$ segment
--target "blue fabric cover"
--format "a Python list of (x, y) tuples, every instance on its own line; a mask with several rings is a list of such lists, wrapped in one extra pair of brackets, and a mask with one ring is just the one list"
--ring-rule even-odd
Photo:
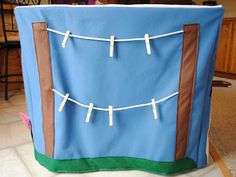
[[(44, 154), (44, 141), (42, 127), (42, 118), (39, 79), (34, 44), (32, 26), (32, 22), (47, 22), (49, 28), (64, 32), (70, 30), (72, 34), (95, 37), (110, 38), (111, 34), (118, 38), (130, 38), (143, 37), (146, 32), (151, 36), (182, 30), (184, 24), (191, 24), (196, 23), (200, 24), (200, 37), (196, 80), (187, 152), (186, 156), (192, 159), (197, 163), (198, 167), (206, 166), (206, 144), (209, 122), (211, 81), (213, 76), (217, 44), (224, 10), (221, 6), (213, 7), (187, 6), (130, 6), (112, 5), (110, 6), (37, 6), (16, 8), (15, 12), (19, 29), (21, 42), (23, 71), (27, 104), (31, 120), (35, 147), (38, 152)], [(111, 105), (116, 108), (150, 102), (152, 98), (160, 99), (178, 91), (182, 49), (182, 34), (151, 40), (152, 55), (147, 55), (144, 41), (115, 43), (115, 55), (113, 59), (109, 59), (109, 42), (100, 42), (70, 38), (65, 49), (60, 46), (64, 36), (49, 32), (53, 81), (54, 88), (64, 94), (68, 92), (72, 98), (86, 104), (92, 103), (99, 107), (107, 107)], [(55, 146), (54, 159), (71, 159), (120, 156), (141, 158), (166, 162), (174, 161), (176, 138), (176, 120), (178, 95), (157, 105), (159, 113), (158, 121), (153, 120), (152, 106), (114, 112), (114, 126), (109, 128), (108, 119), (108, 112), (93, 111), (90, 124), (84, 122), (88, 110), (68, 101), (62, 112), (58, 113), (58, 108), (62, 100), (61, 96), (55, 94)]]

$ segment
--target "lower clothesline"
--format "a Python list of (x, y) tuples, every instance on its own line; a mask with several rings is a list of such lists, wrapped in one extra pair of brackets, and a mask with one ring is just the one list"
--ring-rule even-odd
[(65, 95), (61, 93), (55, 89), (52, 89), (52, 91), (64, 98), (63, 99), (58, 110), (60, 113), (68, 100), (82, 107), (87, 108), (88, 108), (88, 110), (85, 122), (88, 123), (89, 123), (91, 118), (92, 110), (107, 111), (108, 111), (109, 115), (109, 126), (113, 126), (113, 111), (118, 111), (130, 109), (147, 106), (152, 106), (154, 120), (157, 120), (158, 118), (158, 112), (156, 107), (156, 103), (157, 104), (173, 97), (179, 94), (179, 92), (176, 92), (159, 100), (151, 99), (151, 102), (147, 103), (134, 105), (130, 106), (117, 108), (113, 108), (113, 106), (109, 105), (108, 108), (94, 107), (94, 105), (93, 103), (89, 103), (89, 105), (84, 104), (71, 98), (69, 98), (69, 94), (67, 92)]
[[(124, 107), (113, 108), (113, 111), (118, 111), (130, 109), (141, 107), (149, 106), (153, 104), (154, 103), (151, 102), (147, 103), (140, 104)], [(155, 104), (157, 104), (164, 101), (169, 99), (179, 94), (179, 92), (174, 92), (174, 93), (167, 96), (161, 99), (157, 100), (155, 100)], [(89, 108), (89, 105), (84, 104), (80, 102), (68, 97), (67, 99), (72, 102), (80, 106), (85, 108)], [(94, 107), (93, 108), (94, 110), (105, 111), (109, 111), (109, 106), (108, 108)], [(54, 92), (60, 96), (64, 98), (65, 98), (66, 95), (63, 94), (55, 89), (52, 89), (53, 93)]]

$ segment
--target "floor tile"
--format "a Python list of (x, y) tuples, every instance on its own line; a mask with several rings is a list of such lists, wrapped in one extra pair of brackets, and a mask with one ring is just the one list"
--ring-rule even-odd
[(155, 175), (150, 173), (139, 171), (112, 171), (110, 172), (104, 172), (88, 173), (84, 175), (87, 177), (111, 177), (109, 176), (116, 177), (159, 177), (159, 175)]
[[(84, 173), (78, 174), (80, 173), (74, 174), (67, 174), (69, 173), (62, 174), (58, 174), (54, 176), (57, 177), (163, 177), (162, 175), (152, 174), (147, 172), (131, 170), (132, 171), (106, 171), (96, 172), (88, 173)], [(187, 177), (191, 177), (187, 174), (184, 174), (180, 175), (176, 175), (176, 177)], [(172, 175), (172, 177), (175, 177), (175, 176)]]
[(30, 175), (28, 171), (27, 170), (24, 165), (18, 157), (16, 153), (13, 149), (5, 149), (0, 151), (0, 176), (3, 177), (30, 177)]
[[(155, 174), (147, 173), (148, 172), (136, 171), (108, 171), (106, 172), (95, 172), (91, 173), (75, 174), (58, 174), (54, 176), (56, 177), (163, 177), (163, 176)], [(175, 176), (178, 177), (189, 177), (188, 175), (184, 174), (182, 175)], [(172, 177), (174, 177), (173, 175)]]
[(214, 162), (212, 158), (209, 155), (209, 163), (207, 167), (193, 171), (193, 172), (188, 173), (189, 176), (194, 177), (223, 177), (223, 176), (220, 170)]
[(10, 91), (9, 94), (9, 100), (7, 101), (4, 100), (3, 92), (0, 92), (0, 109), (3, 108), (8, 108), (13, 106), (17, 106), (24, 105), (26, 104), (25, 99), (24, 90), (20, 90), (18, 91)]
[(31, 142), (31, 137), (30, 132), (25, 126), (22, 122), (18, 121), (20, 122), (16, 122), (7, 124), (0, 125), (0, 149), (6, 148), (7, 147), (11, 147), (17, 145), (23, 144)]
[(22, 105), (26, 105), (25, 96), (23, 92), (24, 91), (20, 91), (19, 93), (15, 95), (10, 98), (10, 102), (14, 103), (12, 104), (16, 106)]
[[(159, 175), (146, 172), (141, 171), (137, 171), (133, 170), (131, 171), (118, 171), (102, 172), (87, 173), (83, 174), (86, 176), (84, 177), (164, 177), (161, 175)], [(186, 174), (181, 174), (183, 175), (178, 175), (175, 177), (179, 176), (177, 177), (190, 177)]]
[(23, 106), (13, 106), (6, 108), (1, 108), (0, 124), (10, 123), (11, 122), (20, 121), (20, 117), (19, 114), (21, 112), (27, 113), (27, 110), (25, 105), (21, 105)]
[(222, 80), (230, 82), (233, 86), (229, 88), (224, 88), (214, 87), (213, 89), (212, 96), (212, 100), (211, 127), (209, 133), (209, 137), (217, 152), (224, 162), (227, 167), (234, 177), (236, 177), (236, 140), (235, 142), (236, 136), (236, 113), (235, 109), (236, 101), (236, 80), (227, 79), (223, 78), (215, 78), (218, 80)]
[(40, 165), (34, 158), (33, 148), (33, 144), (31, 143), (23, 145), (17, 147), (16, 149), (21, 158), (27, 166), (30, 171), (32, 175), (32, 176), (37, 177), (50, 177), (54, 175), (54, 173), (50, 172), (45, 168)]
[(71, 174), (65, 173), (63, 174), (58, 174), (54, 176), (57, 177), (85, 177), (84, 174), (77, 174), (79, 173)]
[[(173, 175), (170, 177), (176, 177), (174, 176), (179, 177), (190, 177), (187, 173), (185, 174)], [(163, 177), (163, 176), (162, 175), (162, 177)]]

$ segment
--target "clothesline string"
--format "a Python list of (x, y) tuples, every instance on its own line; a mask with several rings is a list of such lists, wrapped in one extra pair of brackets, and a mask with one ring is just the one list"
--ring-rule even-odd
[[(139, 104), (125, 107), (115, 108), (113, 108), (113, 111), (118, 111), (130, 109), (141, 107), (149, 106), (152, 105), (152, 102), (148, 102), (150, 103)], [(156, 105), (157, 104), (164, 101), (169, 99), (179, 94), (179, 92), (176, 92), (172, 94), (161, 99), (155, 101)], [(89, 108), (89, 105), (84, 104), (71, 98), (66, 98), (70, 101), (80, 106), (85, 108)], [(94, 110), (107, 111), (109, 111), (109, 108), (93, 107)], [(64, 95), (55, 89), (52, 89), (52, 91), (64, 98), (66, 96)]]
[[(111, 41), (110, 37), (109, 39), (107, 38), (103, 38), (93, 37), (77, 35), (73, 34), (69, 34), (69, 37), (78, 38), (78, 39), (91, 40), (100, 41), (109, 42)], [(172, 32), (159, 35), (154, 36), (150, 36), (149, 39), (155, 39), (169, 36), (183, 33), (184, 32), (183, 30), (179, 30), (179, 31)], [(145, 38), (143, 37), (139, 38), (131, 38), (121, 39), (115, 38), (114, 41), (117, 42), (122, 42), (139, 41), (145, 41)], [(64, 36), (67, 34), (63, 32), (62, 32), (49, 28), (47, 28), (47, 31), (51, 32)]]

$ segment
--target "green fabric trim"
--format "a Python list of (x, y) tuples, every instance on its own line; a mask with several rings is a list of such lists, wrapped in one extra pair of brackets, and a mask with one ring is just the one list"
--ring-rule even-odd
[(197, 167), (195, 162), (189, 158), (187, 158), (173, 162), (158, 162), (150, 160), (140, 159), (142, 158), (120, 157), (110, 157), (90, 158), (86, 158), (70, 160), (56, 160), (48, 157), (39, 153), (35, 149), (35, 158), (42, 166), (46, 167), (49, 171), (56, 172), (70, 172), (68, 173), (77, 172), (85, 172), (106, 171), (129, 170), (139, 170), (162, 175), (168, 175), (182, 172), (189, 171)]

